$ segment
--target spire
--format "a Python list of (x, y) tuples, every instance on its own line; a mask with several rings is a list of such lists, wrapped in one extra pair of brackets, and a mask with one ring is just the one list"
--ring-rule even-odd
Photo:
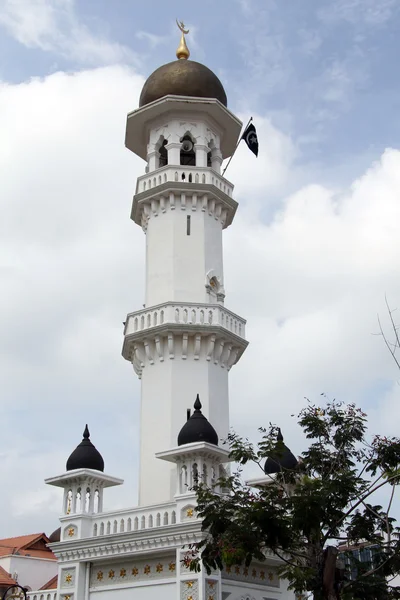
[(181, 32), (181, 36), (180, 43), (176, 51), (176, 55), (178, 59), (182, 59), (186, 60), (190, 57), (190, 52), (187, 46), (185, 38), (185, 34), (187, 35), (189, 32), (189, 30), (185, 29), (185, 25), (182, 21), (180, 22), (176, 19), (177, 25), (178, 27)]
[(67, 461), (66, 468), (67, 471), (84, 468), (93, 469), (104, 472), (104, 461), (101, 455), (92, 443), (90, 439), (90, 435), (87, 423), (86, 425), (81, 443), (78, 445), (69, 457)]
[(179, 433), (177, 442), (179, 446), (186, 444), (198, 442), (207, 442), (218, 446), (218, 435), (214, 428), (202, 413), (201, 410), (202, 406), (198, 393), (194, 405), (194, 412), (186, 422)]
[(200, 402), (199, 394), (197, 394), (196, 399), (194, 404), (194, 408), (196, 411), (200, 411), (202, 407), (201, 400)]
[(287, 446), (284, 443), (283, 439), (284, 439), (280, 428), (278, 428), (277, 435), (277, 440), (275, 448), (270, 454), (267, 459), (264, 466), (264, 470), (267, 475), (277, 474), (283, 470), (292, 470), (296, 468), (298, 461)]

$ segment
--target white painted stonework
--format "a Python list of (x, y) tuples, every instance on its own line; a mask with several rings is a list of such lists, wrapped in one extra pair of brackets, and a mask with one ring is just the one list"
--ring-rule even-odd
[[(193, 574), (182, 565), (183, 547), (202, 539), (201, 523), (197, 517), (195, 499), (191, 487), (199, 478), (211, 484), (229, 468), (229, 454), (223, 447), (201, 442), (177, 446), (177, 438), (198, 393), (202, 404), (202, 411), (216, 430), (221, 441), (229, 431), (228, 374), (246, 349), (245, 320), (227, 309), (223, 264), (222, 230), (231, 225), (237, 208), (231, 183), (220, 175), (221, 160), (232, 154), (240, 134), (241, 122), (217, 100), (168, 96), (127, 115), (126, 146), (147, 161), (145, 174), (138, 178), (131, 216), (144, 232), (146, 243), (146, 275), (145, 306), (127, 315), (122, 353), (142, 382), (139, 506), (116, 511), (103, 511), (104, 488), (122, 484), (122, 480), (88, 469), (79, 469), (47, 480), (48, 484), (63, 487), (64, 496), (61, 520), (61, 542), (50, 545), (58, 560), (58, 591), (28, 593), (29, 600), (158, 600), (288, 600), (294, 597), (277, 575), (278, 560), (270, 554), (263, 564), (227, 569), (221, 572)], [(193, 164), (186, 164), (187, 157), (181, 155), (183, 138), (188, 139)]]

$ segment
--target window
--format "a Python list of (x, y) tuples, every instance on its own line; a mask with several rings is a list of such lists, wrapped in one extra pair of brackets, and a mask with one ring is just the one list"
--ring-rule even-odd
[(185, 134), (181, 140), (180, 163), (182, 165), (195, 166), (196, 160), (193, 140), (189, 134)]
[(191, 232), (191, 216), (187, 216), (187, 235), (189, 236)]
[(164, 139), (159, 149), (159, 167), (162, 167), (168, 165), (168, 153), (166, 147), (167, 143), (168, 145), (168, 140)]

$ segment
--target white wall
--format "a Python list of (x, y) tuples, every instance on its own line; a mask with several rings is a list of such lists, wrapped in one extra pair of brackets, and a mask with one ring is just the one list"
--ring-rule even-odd
[(13, 576), (16, 571), (18, 574), (18, 583), (23, 586), (29, 586), (32, 590), (36, 590), (41, 587), (58, 573), (57, 561), (23, 556), (14, 555), (9, 557), (0, 558), (0, 565)]
[[(176, 600), (176, 583), (174, 582), (156, 585), (154, 583), (151, 585), (133, 586), (122, 588), (106, 589), (90, 591), (89, 596), (89, 600), (172, 600)], [(84, 599), (76, 599), (80, 600)]]
[[(205, 360), (206, 339), (202, 343), (200, 359), (195, 361), (189, 354), (186, 360), (182, 360), (178, 346), (174, 360), (167, 359), (162, 363), (155, 357), (155, 364), (145, 366), (142, 376), (141, 427), (139, 504), (143, 506), (168, 501), (173, 498), (176, 490), (176, 466), (155, 458), (154, 454), (177, 446), (177, 435), (186, 421), (186, 408), (192, 409), (198, 392), (203, 406), (202, 412), (208, 418), (220, 437), (226, 437), (229, 427), (228, 372), (218, 364)], [(194, 342), (189, 339), (189, 346)]]
[[(222, 224), (206, 211), (202, 211), (200, 207), (195, 211), (187, 209), (183, 211), (178, 204), (174, 210), (169, 209), (164, 213), (159, 214), (150, 218), (146, 235), (146, 306), (152, 306), (169, 301), (192, 302), (209, 302), (209, 297), (206, 288), (206, 275), (210, 270), (214, 270), (216, 276), (223, 280), (222, 237)], [(190, 217), (190, 235), (187, 235), (187, 217)]]

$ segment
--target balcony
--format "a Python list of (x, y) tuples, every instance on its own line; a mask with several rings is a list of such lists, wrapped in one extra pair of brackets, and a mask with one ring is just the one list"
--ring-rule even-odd
[(201, 326), (205, 328), (215, 326), (220, 326), (236, 336), (245, 340), (245, 327), (246, 321), (237, 315), (220, 305), (214, 304), (206, 304), (184, 303), (167, 302), (167, 303), (137, 311), (128, 315), (125, 327), (125, 336), (129, 336), (141, 332), (145, 333), (154, 328), (159, 327), (168, 328), (168, 325), (174, 326), (193, 327)]
[(228, 196), (232, 197), (234, 186), (227, 180), (215, 171), (208, 167), (203, 167), (171, 165), (167, 165), (151, 173), (139, 177), (137, 181), (136, 194), (147, 191), (165, 183), (172, 182), (203, 184), (213, 185)]

